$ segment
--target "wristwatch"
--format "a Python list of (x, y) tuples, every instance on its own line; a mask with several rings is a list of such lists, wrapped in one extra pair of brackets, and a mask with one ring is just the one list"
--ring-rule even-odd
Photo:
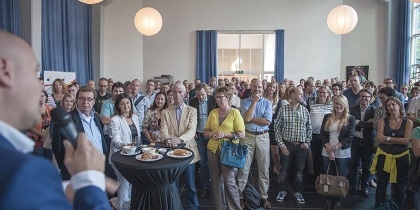
[(386, 139), (388, 141), (392, 140), (391, 139), (391, 137), (387, 136)]

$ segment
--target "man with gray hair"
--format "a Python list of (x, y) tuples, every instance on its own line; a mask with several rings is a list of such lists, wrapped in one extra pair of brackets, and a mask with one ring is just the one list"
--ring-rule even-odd
[(187, 95), (185, 86), (181, 83), (177, 83), (172, 88), (173, 97), (174, 101), (174, 105), (170, 106), (162, 111), (161, 118), (161, 137), (167, 145), (177, 146), (179, 144), (185, 143), (185, 147), (191, 149), (194, 153), (195, 157), (194, 158), (184, 172), (185, 180), (185, 184), (187, 191), (188, 209), (197, 210), (199, 205), (198, 198), (196, 193), (195, 178), (195, 163), (200, 160), (200, 156), (195, 139), (197, 124), (197, 111), (195, 108), (185, 104), (184, 100)]

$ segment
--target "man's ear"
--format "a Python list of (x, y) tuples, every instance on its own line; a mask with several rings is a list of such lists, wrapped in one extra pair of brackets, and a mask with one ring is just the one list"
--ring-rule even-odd
[(5, 59), (4, 57), (0, 57), (0, 86), (12, 86), (12, 74), (11, 70), (13, 66), (10, 60)]

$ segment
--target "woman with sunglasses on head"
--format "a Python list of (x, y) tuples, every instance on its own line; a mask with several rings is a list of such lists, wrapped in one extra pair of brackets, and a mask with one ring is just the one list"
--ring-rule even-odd
[(378, 181), (376, 191), (375, 207), (377, 207), (386, 200), (387, 193), (386, 193), (389, 182), (391, 183), (393, 190), (393, 197), (399, 209), (404, 209), (406, 183), (408, 174), (409, 164), (409, 152), (408, 147), (413, 126), (413, 122), (405, 117), (404, 107), (400, 100), (392, 96), (385, 101), (385, 117), (380, 119), (378, 123), (378, 128), (376, 141), (379, 145), (372, 164), (371, 169), (372, 174), (376, 173)]

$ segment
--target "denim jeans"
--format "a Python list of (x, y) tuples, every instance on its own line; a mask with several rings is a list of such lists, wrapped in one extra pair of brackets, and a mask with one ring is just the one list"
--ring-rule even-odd
[(200, 169), (199, 167), (201, 178), (201, 182), (203, 189), (209, 189), (209, 184), (210, 176), (208, 160), (207, 151), (207, 147), (208, 139), (201, 135), (200, 134), (196, 140), (197, 146), (199, 152), (200, 158), (199, 165), (200, 163)]
[[(189, 210), (197, 210), (199, 205), (199, 203), (198, 198), (196, 193), (195, 178), (195, 164), (193, 163), (194, 164), (190, 164), (186, 169), (183, 174), (185, 185), (186, 190), (187, 194), (188, 203), (187, 208)], [(178, 179), (176, 183), (178, 187), (179, 189), (179, 181)]]
[(289, 152), (289, 156), (285, 156), (281, 151), (280, 154), (281, 167), (279, 177), (280, 191), (288, 191), (288, 180), (289, 174), (293, 166), (293, 173), (292, 175), (294, 180), (293, 181), (295, 188), (296, 192), (302, 193), (304, 189), (303, 182), (303, 171), (305, 167), (306, 159), (306, 155), (307, 151), (301, 148), (302, 143), (294, 144), (295, 143), (284, 142)]
[(323, 146), (322, 141), (319, 134), (312, 134), (312, 140), (310, 145), (312, 153), (313, 163), (313, 167), (314, 175), (315, 177), (319, 176), (319, 174), (325, 171), (324, 169), (322, 152)]
[[(397, 171), (397, 178), (396, 183), (392, 184), (391, 188), (393, 188), (394, 192), (392, 196), (400, 209), (404, 209), (405, 198), (406, 194), (405, 192), (408, 173), (409, 165), (409, 154), (404, 156), (396, 159)], [(390, 174), (382, 170), (384, 166), (385, 160), (385, 156), (379, 154), (376, 168), (377, 172), (377, 177), (378, 181), (376, 190), (376, 194), (375, 207), (379, 206), (381, 203), (385, 201), (387, 188), (389, 181)]]
[(370, 168), (372, 160), (372, 153), (373, 149), (368, 147), (372, 147), (368, 139), (361, 139), (355, 137), (352, 143), (351, 154), (351, 158), (349, 172), (349, 183), (351, 188), (357, 189), (358, 179), (358, 171), (360, 159), (362, 163), (362, 168), (361, 187), (361, 191), (368, 189), (370, 177), (371, 177)]
[[(323, 156), (323, 164), (325, 169), (324, 170), (326, 174), (337, 176), (337, 172), (335, 171), (338, 170), (338, 175), (346, 177), (348, 174), (348, 167), (350, 160), (350, 158), (336, 158), (334, 159), (336, 160), (332, 161), (327, 157)], [(331, 165), (329, 166), (329, 170), (327, 173), (328, 165)], [(337, 169), (336, 169), (335, 165), (336, 164), (337, 165)], [(333, 163), (335, 162), (335, 164)]]

